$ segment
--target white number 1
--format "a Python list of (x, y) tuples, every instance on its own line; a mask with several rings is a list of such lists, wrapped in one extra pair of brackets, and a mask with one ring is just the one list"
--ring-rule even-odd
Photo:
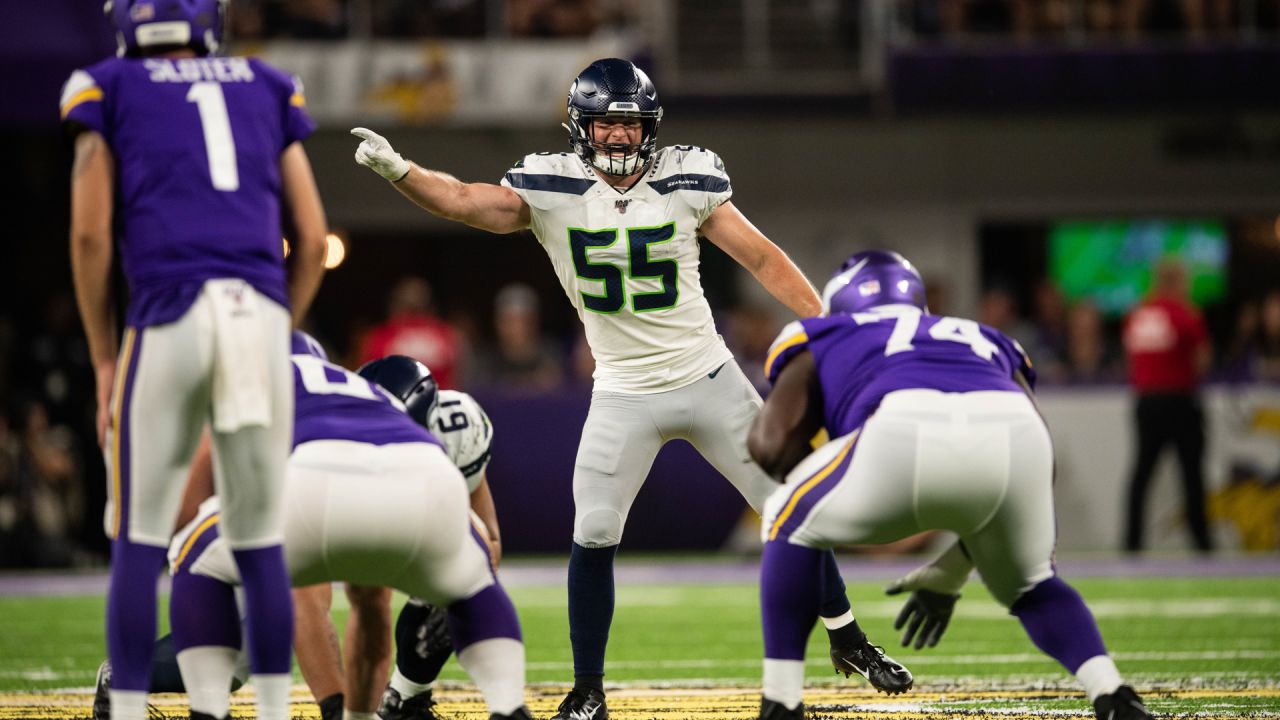
[(217, 190), (229, 192), (238, 190), (239, 182), (235, 146), (221, 84), (214, 82), (195, 82), (191, 87), (186, 97), (186, 101), (196, 103), (202, 126), (212, 185)]

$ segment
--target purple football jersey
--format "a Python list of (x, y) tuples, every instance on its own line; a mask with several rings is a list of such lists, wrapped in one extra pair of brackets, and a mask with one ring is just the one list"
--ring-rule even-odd
[(379, 445), (395, 443), (424, 442), (443, 447), (439, 440), (406, 414), (401, 404), (380, 387), (353, 373), (312, 355), (296, 355), (292, 356), (295, 384), (295, 406), (294, 447), (306, 442), (317, 440), (344, 440)]
[(996, 330), (967, 319), (926, 314), (910, 309), (900, 313), (864, 313), (805, 319), (789, 324), (775, 342), (766, 361), (766, 374), (774, 383), (785, 364), (806, 349), (813, 355), (823, 394), (825, 426), (832, 438), (860, 428), (888, 392), (919, 387), (947, 392), (996, 391), (1024, 392), (1013, 376), (1020, 371), (1034, 388), (1035, 372), (1020, 345)]
[(111, 149), (116, 163), (115, 233), (130, 294), (127, 324), (140, 327), (176, 321), (191, 306), (205, 280), (215, 278), (239, 277), (287, 308), (282, 242), (280, 155), (289, 145), (308, 136), (316, 127), (306, 114), (300, 87), (293, 78), (254, 58), (112, 58), (72, 74), (64, 88), (61, 107), (63, 121), (101, 133)]

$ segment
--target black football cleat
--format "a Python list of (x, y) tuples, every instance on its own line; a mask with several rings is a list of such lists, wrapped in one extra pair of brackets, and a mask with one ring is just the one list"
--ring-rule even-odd
[(1120, 686), (1116, 691), (1110, 694), (1100, 696), (1094, 700), (1093, 706), (1098, 720), (1151, 720), (1153, 716), (1132, 688), (1128, 686)]
[(557, 709), (556, 714), (552, 716), (551, 720), (607, 720), (608, 714), (604, 693), (594, 689), (582, 689), (574, 688), (568, 694)]
[(376, 713), (381, 720), (441, 720), (434, 710), (436, 703), (433, 699), (431, 689), (408, 698), (403, 698), (397, 690), (387, 687), (384, 693)]
[(804, 720), (804, 706), (802, 702), (793, 709), (788, 709), (782, 704), (767, 698), (762, 698), (761, 711), (760, 709), (759, 720)]
[(92, 712), (92, 720), (110, 720), (111, 714), (110, 700), (111, 666), (109, 661), (104, 660), (100, 665), (97, 671), (95, 683), (95, 691)]
[(889, 695), (899, 694), (910, 690), (913, 685), (913, 675), (906, 667), (886, 655), (881, 647), (871, 644), (863, 633), (859, 642), (849, 646), (832, 646), (830, 651), (832, 663), (837, 673), (842, 673), (849, 678), (854, 672), (862, 675), (876, 689)]
[(533, 720), (530, 711), (523, 705), (509, 714), (497, 714), (495, 713), (490, 715), (490, 720)]

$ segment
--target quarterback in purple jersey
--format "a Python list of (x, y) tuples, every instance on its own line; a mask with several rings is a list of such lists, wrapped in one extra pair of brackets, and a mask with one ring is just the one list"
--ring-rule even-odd
[[(1125, 685), (1105, 648), (1092, 615), (1077, 592), (1057, 576), (1052, 560), (1055, 538), (1052, 495), (1053, 457), (1049, 434), (1031, 396), (1036, 374), (1018, 343), (972, 320), (928, 314), (923, 283), (915, 268), (897, 253), (865, 250), (850, 257), (823, 290), (823, 316), (794, 322), (785, 327), (766, 358), (766, 371), (774, 386), (748, 437), (751, 454), (766, 471), (784, 483), (766, 502), (761, 590), (765, 650), (762, 719), (802, 718), (805, 645), (817, 612), (823, 569), (820, 551), (837, 545), (891, 542), (928, 529), (951, 531), (959, 540), (938, 559), (888, 586), (889, 595), (912, 591), (895, 627), (906, 627), (902, 645), (934, 646), (947, 626), (961, 588), (975, 566), (991, 594), (1020, 620), (1034, 644), (1081, 680), (1100, 720), (1138, 720), (1151, 717), (1133, 690)], [(833, 439), (813, 451), (810, 441), (823, 430)]]
[[(325, 226), (323, 210), (301, 141), (312, 131), (299, 85), (288, 76), (254, 59), (213, 57), (222, 36), (224, 3), (217, 0), (111, 0), (104, 8), (120, 42), (120, 56), (74, 72), (64, 86), (60, 115), (76, 137), (72, 185), (71, 256), (76, 295), (96, 372), (99, 440), (107, 460), (110, 482), (105, 528), (113, 543), (106, 635), (112, 669), (111, 714), (118, 720), (144, 718), (155, 616), (155, 580), (161, 569), (189, 466), (203, 427), (210, 425), (218, 469), (216, 484), (225, 511), (224, 532), (244, 581), (251, 664), (258, 692), (258, 718), (280, 720), (287, 716), (292, 615), (282, 549), (281, 490), (293, 419), (287, 340), (292, 320), (303, 316), (320, 282)], [(120, 341), (110, 278), (117, 256), (130, 292)], [(281, 235), (289, 237), (294, 249), (286, 268)]]

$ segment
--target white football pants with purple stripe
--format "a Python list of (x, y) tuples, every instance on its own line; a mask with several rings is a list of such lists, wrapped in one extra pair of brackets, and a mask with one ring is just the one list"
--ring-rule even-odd
[(178, 322), (126, 330), (112, 400), (113, 426), (106, 448), (110, 493), (104, 519), (107, 535), (162, 548), (169, 544), (193, 456), (206, 423), (212, 428), (216, 492), (223, 502), (223, 533), (234, 549), (251, 549), (279, 544), (284, 536), (280, 500), (293, 429), (293, 383), (289, 352), (290, 313), (242, 281), (208, 281), (196, 301)]
[[(424, 442), (375, 445), (352, 441), (324, 440), (301, 444), (289, 460), (285, 492), (285, 552), (292, 585), (296, 587), (337, 580), (366, 586), (388, 586), (443, 606), (470, 597), (495, 582), (485, 544), (473, 531), (466, 482), (441, 448)], [(169, 556), (191, 572), (229, 584), (240, 584), (230, 549), (219, 538), (193, 557), (182, 557), (182, 550), (203, 518), (198, 518), (174, 538)]]
[(1022, 393), (1000, 392), (944, 393), (922, 389), (891, 392), (860, 430), (828, 442), (799, 464), (766, 503), (763, 538), (823, 549), (838, 545), (891, 542), (928, 529), (946, 530), (959, 534), (992, 595), (1007, 608), (1027, 590), (1053, 575), (1052, 558), (1056, 537), (1052, 495), (1053, 455), (1049, 432), (1030, 399)]

